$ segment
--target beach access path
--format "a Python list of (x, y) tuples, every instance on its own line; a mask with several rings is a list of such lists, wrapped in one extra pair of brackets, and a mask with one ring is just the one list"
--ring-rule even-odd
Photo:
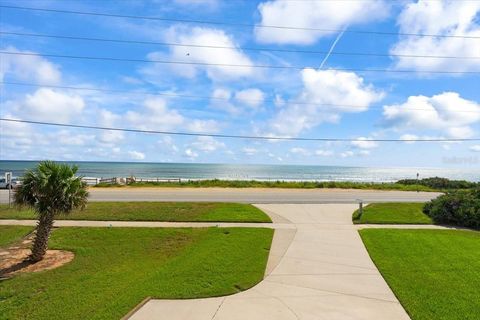
[[(289, 189), (257, 188), (193, 188), (141, 187), (89, 188), (90, 196), (88, 201), (164, 201), (197, 202), (226, 202), (249, 203), (288, 203), (292, 204), (325, 203), (356, 203), (360, 198), (364, 203), (381, 202), (425, 202), (437, 197), (441, 193), (433, 192), (389, 191), (348, 189)], [(8, 190), (0, 190), (0, 203), (8, 203)]]

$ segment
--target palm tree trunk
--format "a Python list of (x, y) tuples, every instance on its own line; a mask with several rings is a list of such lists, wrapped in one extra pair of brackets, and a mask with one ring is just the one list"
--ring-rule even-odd
[(35, 262), (42, 260), (48, 248), (48, 242), (51, 231), (54, 221), (54, 214), (51, 212), (47, 212), (39, 215), (38, 223), (37, 223), (35, 239), (32, 248), (32, 252), (29, 258), (30, 261)]

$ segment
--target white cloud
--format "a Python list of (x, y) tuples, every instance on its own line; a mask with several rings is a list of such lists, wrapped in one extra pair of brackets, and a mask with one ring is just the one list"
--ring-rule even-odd
[(237, 91), (235, 94), (235, 98), (239, 103), (249, 107), (253, 109), (257, 109), (263, 104), (264, 98), (264, 92), (256, 88), (250, 88), (245, 90)]
[(265, 96), (263, 91), (259, 89), (255, 88), (250, 88), (237, 91), (232, 91), (228, 89), (222, 88), (216, 88), (212, 94), (212, 98), (210, 104), (213, 108), (220, 110), (225, 111), (233, 115), (237, 115), (241, 113), (246, 110), (258, 111), (263, 103)]
[[(402, 33), (406, 33), (450, 35), (480, 36), (480, 26), (478, 18), (480, 11), (480, 2), (474, 1), (433, 1), (419, 0), (421, 1), (407, 3), (398, 18), (398, 24)], [(448, 37), (419, 37), (405, 36), (390, 49), (391, 54), (402, 55), (431, 55), (464, 57), (477, 56), (480, 51), (480, 41), (473, 39), (468, 39)], [(480, 59), (433, 59), (401, 57), (396, 59), (396, 67), (405, 69), (428, 70), (472, 71), (480, 69)]]
[(315, 155), (320, 156), (332, 156), (334, 153), (332, 151), (328, 150), (319, 149), (315, 151)]
[(187, 148), (184, 152), (184, 154), (186, 157), (191, 159), (192, 160), (198, 157), (198, 153), (194, 151), (190, 148)]
[(125, 115), (125, 119), (137, 128), (155, 130), (170, 130), (184, 124), (185, 118), (175, 110), (171, 110), (168, 108), (165, 100), (161, 98), (149, 98), (144, 101), (144, 112), (128, 111)]
[(213, 152), (219, 149), (224, 148), (225, 148), (225, 144), (221, 142), (220, 142), (215, 139), (211, 137), (198, 137), (195, 141), (191, 143), (191, 147), (197, 150), (199, 150), (208, 153)]
[(368, 110), (370, 104), (382, 99), (384, 95), (383, 92), (376, 90), (372, 85), (364, 83), (364, 79), (352, 72), (347, 72), (331, 70), (322, 70), (304, 69), (302, 72), (303, 90), (299, 96), (295, 101), (280, 109), (278, 113), (270, 122), (270, 127), (273, 133), (290, 136), (296, 136), (303, 131), (315, 127), (323, 122), (337, 122), (342, 113), (353, 113), (362, 112)]
[(85, 103), (82, 97), (78, 95), (46, 88), (40, 88), (32, 94), (27, 94), (24, 100), (20, 102), (14, 102), (16, 112), (23, 115), (23, 119), (31, 119), (43, 121), (68, 122), (73, 118), (80, 116), (85, 106)]
[(212, 96), (212, 100), (211, 98), (210, 104), (212, 108), (224, 111), (234, 115), (234, 114), (238, 114), (240, 111), (235, 105), (231, 103), (232, 93), (230, 90), (223, 88), (217, 88), (213, 91)]
[(128, 154), (131, 159), (138, 160), (144, 160), (146, 157), (144, 153), (136, 151), (128, 151)]
[(290, 152), (294, 154), (298, 154), (303, 156), (307, 156), (311, 155), (311, 152), (306, 149), (298, 147), (295, 147), (290, 149)]
[[(404, 134), (400, 136), (400, 139), (403, 140), (415, 140), (419, 138), (417, 135), (411, 134)], [(416, 142), (414, 141), (406, 141), (404, 143), (409, 144), (413, 144)]]
[(188, 130), (192, 132), (203, 133), (214, 133), (219, 131), (220, 127), (218, 122), (214, 120), (206, 120), (192, 119), (188, 119), (187, 122), (187, 126), (186, 124), (187, 130)]
[[(349, 26), (376, 20), (387, 16), (388, 8), (385, 2), (381, 0), (363, 1), (293, 1), (275, 0), (261, 3), (258, 7), (261, 16), (261, 20), (258, 26), (291, 26), (303, 28), (331, 30), (332, 29), (342, 29)], [(264, 43), (295, 44), (301, 44), (306, 45), (315, 43), (319, 39), (330, 35), (335, 32), (330, 32), (311, 30), (299, 30), (256, 27), (255, 34), (257, 40)]]
[[(60, 67), (39, 56), (14, 55), (6, 54), (1, 55), (2, 67), (0, 70), (0, 80), (3, 81), (6, 75), (11, 75), (13, 78), (28, 81), (34, 81), (43, 84), (56, 84), (60, 82), (61, 78)], [(1, 50), (14, 53), (33, 53), (30, 51), (21, 51), (11, 46)]]
[(56, 139), (55, 140), (58, 144), (62, 146), (66, 145), (75, 146), (84, 146), (88, 143), (94, 141), (95, 137), (95, 135), (91, 134), (75, 134), (68, 130), (63, 130), (53, 133), (52, 135), (52, 139)]
[(346, 151), (344, 152), (343, 152), (339, 155), (343, 158), (347, 158), (352, 157), (354, 156), (354, 152), (352, 151)]
[(473, 145), (475, 146), (471, 146), (469, 149), (474, 152), (480, 152), (480, 145)]
[[(167, 30), (165, 38), (167, 42), (182, 44), (205, 45), (228, 47), (233, 47), (237, 49), (218, 49), (195, 47), (191, 47), (171, 46), (168, 54), (161, 52), (151, 52), (147, 57), (152, 60), (166, 60), (208, 64), (217, 64), (226, 65), (231, 64), (248, 66), (246, 67), (235, 67), (212, 65), (177, 65), (173, 64), (168, 67), (178, 76), (189, 78), (195, 78), (199, 72), (203, 70), (211, 80), (231, 80), (251, 76), (255, 70), (251, 66), (252, 62), (248, 56), (244, 54), (234, 40), (232, 36), (219, 29), (196, 27), (189, 29), (184, 27), (174, 26)], [(163, 75), (165, 66), (159, 65), (143, 69), (143, 73), (151, 76), (158, 77), (159, 73)]]
[(472, 136), (475, 131), (469, 126), (480, 121), (480, 104), (472, 101), (461, 98), (458, 93), (452, 92), (446, 92), (431, 97), (421, 96), (411, 96), (402, 104), (385, 106), (383, 113), (387, 125), (399, 130), (415, 130), (419, 131), (426, 130), (438, 130), (453, 138), (466, 138)]
[(258, 153), (258, 150), (254, 148), (250, 147), (244, 147), (242, 150), (243, 153), (249, 156), (256, 155), (254, 154)]
[(355, 140), (351, 142), (351, 145), (356, 148), (363, 149), (370, 149), (377, 148), (379, 144), (374, 141), (370, 141), (371, 139), (372, 138), (360, 137)]
[(175, 143), (172, 137), (170, 136), (163, 136), (162, 138), (158, 140), (158, 144), (160, 145), (162, 149), (161, 151), (165, 151), (171, 153), (176, 153), (178, 152), (178, 148)]

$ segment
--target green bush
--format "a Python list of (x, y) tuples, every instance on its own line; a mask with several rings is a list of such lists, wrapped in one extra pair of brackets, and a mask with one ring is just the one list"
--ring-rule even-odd
[(435, 189), (444, 189), (442, 190), (451, 189), (469, 189), (474, 188), (479, 186), (477, 183), (463, 180), (451, 180), (446, 178), (436, 177), (429, 177), (431, 178), (420, 179), (422, 180), (410, 179), (406, 179), (397, 181), (397, 183), (405, 185), (416, 185), (416, 184), (429, 187)]
[(431, 217), (435, 223), (469, 227), (471, 228), (480, 229), (480, 189), (476, 189), (472, 190), (462, 190), (449, 192), (427, 203), (423, 209), (424, 213)]

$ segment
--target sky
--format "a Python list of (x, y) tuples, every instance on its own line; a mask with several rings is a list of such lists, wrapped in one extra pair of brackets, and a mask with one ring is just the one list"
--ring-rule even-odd
[[(0, 8), (0, 82), (0, 116), (4, 118), (70, 124), (176, 132), (279, 137), (328, 138), (356, 139), (348, 142), (283, 141), (166, 135), (68, 128), (0, 121), (0, 159), (31, 160), (48, 159), (59, 160), (291, 164), (366, 166), (478, 167), (480, 163), (480, 142), (373, 142), (368, 139), (459, 139), (480, 137), (480, 1), (421, 0), (417, 1), (351, 0), (160, 0), (156, 1), (126, 0), (81, 1), (75, 0), (1, 0), (0, 5), (108, 14), (92, 15)], [(64, 37), (105, 39), (110, 41), (70, 39)], [(109, 59), (83, 59), (71, 57), (93, 57)]]

